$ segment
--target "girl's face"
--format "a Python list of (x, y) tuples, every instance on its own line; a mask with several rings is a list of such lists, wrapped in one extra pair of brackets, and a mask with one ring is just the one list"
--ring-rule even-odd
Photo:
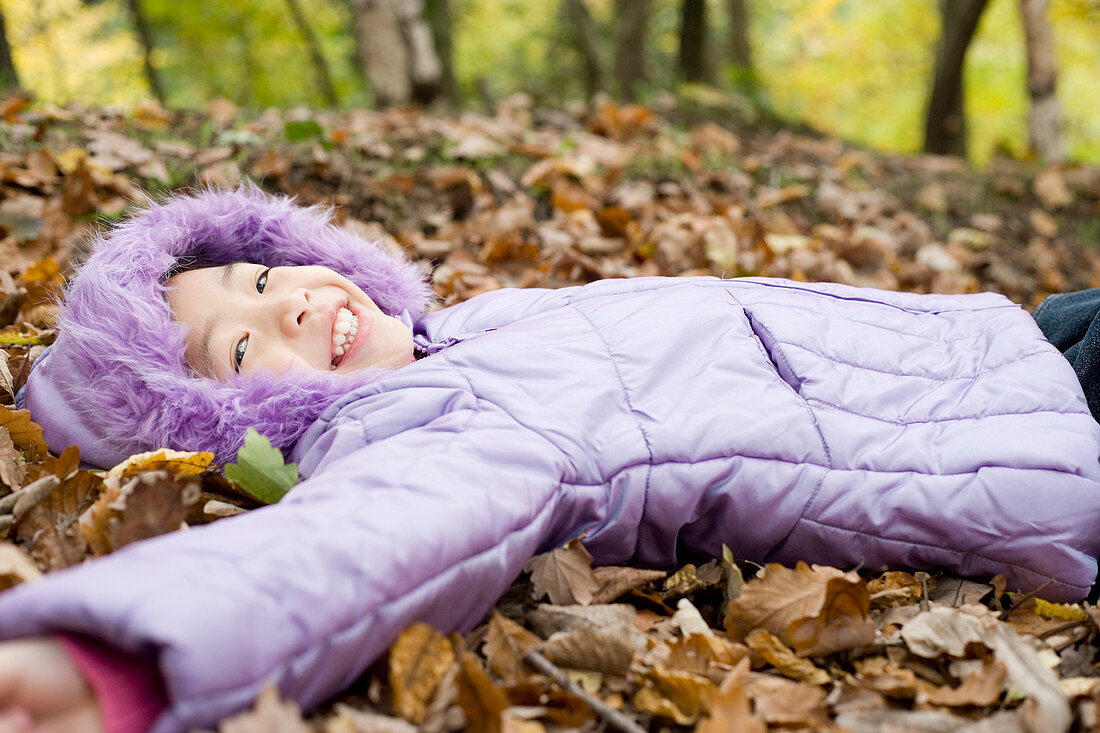
[(413, 357), (412, 334), (399, 319), (386, 315), (358, 286), (336, 272), (321, 266), (281, 267), (270, 268), (250, 263), (238, 263), (183, 272), (168, 279), (168, 301), (177, 321), (190, 327), (186, 356), (187, 364), (199, 374), (223, 381), (235, 373), (245, 373), (263, 369), (277, 373), (286, 370), (321, 370), (345, 373), (367, 368), (394, 369), (409, 363)]

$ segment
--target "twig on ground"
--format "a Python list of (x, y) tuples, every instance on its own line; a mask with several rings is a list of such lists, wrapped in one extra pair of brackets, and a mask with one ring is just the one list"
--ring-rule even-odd
[(611, 708), (598, 698), (588, 693), (579, 685), (571, 681), (563, 671), (539, 653), (536, 649), (531, 648), (524, 655), (524, 660), (559, 686), (584, 700), (592, 710), (610, 726), (626, 733), (646, 733), (646, 729), (641, 726), (622, 713)]

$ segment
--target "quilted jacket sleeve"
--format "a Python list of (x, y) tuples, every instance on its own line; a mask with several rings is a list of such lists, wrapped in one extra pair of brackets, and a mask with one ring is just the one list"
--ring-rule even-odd
[(352, 419), (331, 427), (341, 434), (341, 457), (328, 461), (280, 503), (234, 518), (133, 545), (115, 554), (0, 595), (0, 635), (6, 638), (58, 631), (88, 634), (126, 652), (156, 655), (170, 703), (152, 730), (162, 733), (206, 725), (248, 705), (265, 685), (275, 682), (283, 693), (309, 708), (347, 686), (415, 619), (449, 629), (470, 627), (478, 621), (548, 537), (568, 528), (553, 527), (563, 460), (555, 448), (494, 407), (461, 390), (441, 390), (432, 398), (446, 407), (424, 424), (347, 451), (356, 426)]

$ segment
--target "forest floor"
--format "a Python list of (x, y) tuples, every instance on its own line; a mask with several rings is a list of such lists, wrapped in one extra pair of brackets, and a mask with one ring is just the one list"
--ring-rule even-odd
[[(998, 291), (1031, 309), (1048, 293), (1100, 286), (1100, 168), (1073, 165), (1042, 166), (1000, 159), (981, 172), (949, 157), (880, 155), (825, 137), (755, 123), (737, 106), (692, 111), (596, 103), (543, 111), (518, 95), (489, 113), (446, 115), (414, 110), (324, 112), (306, 109), (245, 114), (226, 101), (181, 114), (146, 105), (131, 111), (30, 106), (15, 97), (0, 105), (0, 263), (0, 395), (25, 381), (28, 363), (52, 338), (53, 297), (87, 250), (89, 234), (124, 215), (134, 202), (180, 188), (257, 181), (264, 189), (334, 206), (337, 220), (363, 235), (405, 250), (425, 264), (444, 306), (501, 286), (558, 287), (609, 277), (706, 274), (775, 276), (924, 292)], [(414, 627), (338, 701), (302, 720), (294, 707), (264, 695), (254, 711), (222, 724), (222, 731), (538, 731), (571, 728), (746, 730), (981, 731), (1100, 730), (1099, 613), (1089, 605), (1055, 605), (1005, 591), (1003, 580), (815, 567), (766, 568), (728, 557), (670, 572), (592, 567), (576, 543), (535, 559), (486, 622), (464, 637)], [(0, 588), (190, 523), (204, 523), (254, 506), (214, 471), (196, 473), (187, 459), (143, 461), (108, 478), (79, 469), (74, 451), (52, 459), (27, 413), (8, 408), (0, 427), (0, 511)]]

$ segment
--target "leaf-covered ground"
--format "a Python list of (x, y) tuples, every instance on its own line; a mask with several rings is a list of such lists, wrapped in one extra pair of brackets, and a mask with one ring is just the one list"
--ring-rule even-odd
[[(53, 299), (70, 267), (86, 254), (88, 233), (123, 215), (134, 200), (191, 185), (231, 185), (248, 178), (307, 203), (331, 203), (342, 225), (410, 251), (430, 270), (443, 305), (501, 286), (564, 286), (606, 277), (697, 274), (778, 276), (931, 292), (1001, 291), (1030, 308), (1047, 293), (1100, 285), (1100, 169), (1077, 166), (1046, 167), (1000, 161), (980, 174), (944, 158), (881, 156), (829, 139), (743, 124), (734, 107), (693, 114), (600, 102), (562, 110), (538, 110), (517, 96), (489, 114), (436, 115), (417, 110), (242, 113), (224, 101), (184, 114), (145, 105), (131, 112), (28, 106), (17, 97), (0, 104), (0, 395), (9, 407), (33, 357), (52, 340)], [(1100, 728), (1096, 612), (1089, 606), (1055, 606), (1005, 593), (1001, 581), (807, 567), (761, 567), (725, 557), (671, 572), (592, 567), (577, 543), (536, 559), (483, 625), (461, 638), (414, 626), (343, 698), (306, 719), (270, 694), (260, 699), (256, 711), (223, 723), (223, 731), (530, 730), (572, 728), (745, 730), (1086, 731)], [(106, 474), (81, 470), (75, 448), (51, 458), (29, 414), (8, 407), (0, 417), (0, 588), (25, 581), (153, 535), (247, 511), (259, 504), (197, 455), (144, 455)]]

